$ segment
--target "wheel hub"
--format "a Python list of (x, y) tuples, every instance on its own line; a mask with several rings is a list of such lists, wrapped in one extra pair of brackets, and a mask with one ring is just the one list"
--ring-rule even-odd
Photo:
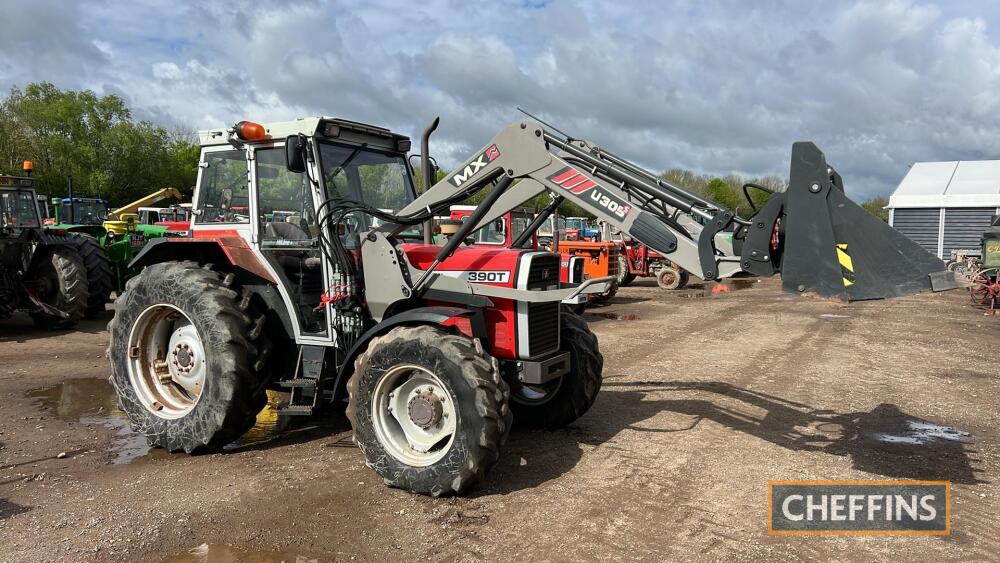
[(382, 444), (392, 456), (412, 466), (428, 466), (443, 458), (449, 450), (455, 434), (457, 421), (456, 401), (438, 376), (421, 366), (402, 364), (389, 369), (376, 385), (372, 393), (373, 424)]
[(412, 398), (409, 402), (407, 411), (411, 421), (420, 428), (427, 429), (436, 424), (442, 419), (443, 413), (443, 406), (439, 398), (431, 391), (423, 391)]

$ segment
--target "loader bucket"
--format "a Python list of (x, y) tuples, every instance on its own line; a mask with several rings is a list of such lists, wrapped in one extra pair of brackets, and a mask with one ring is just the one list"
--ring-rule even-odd
[(878, 299), (902, 296), (928, 290), (939, 291), (956, 287), (954, 276), (947, 272), (942, 261), (905, 236), (846, 197), (839, 174), (829, 167), (822, 152), (811, 141), (793, 144), (789, 185), (785, 194), (781, 225), (783, 231), (780, 267), (783, 288), (788, 292), (807, 293), (849, 301)]

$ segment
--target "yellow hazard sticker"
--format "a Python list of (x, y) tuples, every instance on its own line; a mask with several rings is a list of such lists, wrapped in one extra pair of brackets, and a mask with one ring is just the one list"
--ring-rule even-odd
[(836, 244), (836, 248), (838, 259), (842, 272), (843, 283), (846, 288), (854, 284), (855, 278), (854, 267), (852, 259), (848, 251), (848, 245), (845, 243), (841, 244)]

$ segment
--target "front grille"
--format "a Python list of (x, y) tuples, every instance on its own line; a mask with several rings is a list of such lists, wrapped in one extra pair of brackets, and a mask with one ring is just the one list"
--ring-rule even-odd
[(525, 289), (545, 289), (558, 286), (559, 280), (560, 256), (557, 254), (544, 253), (546, 254), (534, 254), (530, 255), (530, 266)]
[(528, 352), (523, 355), (530, 357), (536, 357), (542, 354), (554, 351), (559, 347), (559, 302), (549, 302), (545, 303), (527, 303)]
[(618, 245), (612, 245), (609, 249), (608, 258), (609, 262), (608, 267), (608, 275), (617, 277), (619, 268), (619, 264), (618, 260), (619, 256), (619, 249)]
[[(559, 345), (559, 323), (560, 301), (539, 303), (517, 302), (518, 318), (518, 356), (524, 359), (533, 359), (557, 350)], [(561, 257), (556, 253), (524, 253), (521, 258), (521, 268), (528, 268), (527, 272), (522, 272), (519, 276), (518, 289), (539, 290), (554, 289), (559, 287)]]

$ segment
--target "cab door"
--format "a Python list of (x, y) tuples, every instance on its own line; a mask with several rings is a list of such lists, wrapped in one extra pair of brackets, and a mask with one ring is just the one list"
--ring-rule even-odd
[(327, 287), (327, 270), (319, 239), (316, 212), (319, 194), (307, 175), (288, 170), (283, 142), (251, 147), (252, 190), (253, 240), (268, 268), (272, 271), (293, 319), (297, 342), (331, 342), (331, 333), (329, 309), (321, 306), (321, 298)]

